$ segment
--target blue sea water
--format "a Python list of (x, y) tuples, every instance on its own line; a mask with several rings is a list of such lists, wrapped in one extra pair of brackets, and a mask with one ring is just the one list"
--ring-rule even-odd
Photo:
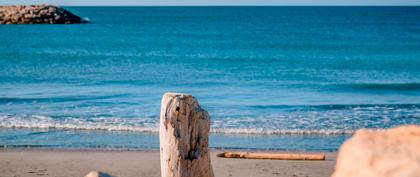
[(89, 24), (63, 25), (5, 25), (0, 27), (0, 146), (11, 147), (74, 148), (153, 149), (158, 147), (158, 127), (161, 96), (167, 91), (189, 93), (197, 97), (202, 107), (210, 112), (212, 123), (210, 145), (214, 148), (318, 150), (334, 150), (358, 128), (388, 128), (406, 124), (420, 124), (420, 7), (67, 7), (71, 12), (91, 20)]

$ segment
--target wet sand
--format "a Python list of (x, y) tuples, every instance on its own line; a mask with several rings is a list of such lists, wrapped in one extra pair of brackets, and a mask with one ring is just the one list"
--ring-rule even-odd
[[(82, 177), (90, 171), (95, 170), (103, 171), (115, 176), (124, 177), (160, 177), (160, 166), (159, 153), (157, 150), (143, 151), (124, 151), (102, 150), (51, 150), (29, 149), (0, 149), (0, 177), (38, 177), (42, 176), (63, 177)], [(326, 161), (301, 161), (279, 160), (262, 160), (240, 159), (230, 159), (215, 157), (220, 151), (211, 151), (213, 168), (216, 177), (309, 177), (329, 177), (333, 172), (337, 153), (333, 152), (320, 152), (326, 154)]]

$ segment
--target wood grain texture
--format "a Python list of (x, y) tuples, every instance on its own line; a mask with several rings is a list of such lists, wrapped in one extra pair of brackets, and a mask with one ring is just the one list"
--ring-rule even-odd
[(210, 127), (210, 117), (207, 111), (201, 108), (196, 98), (189, 94), (165, 93), (162, 99), (160, 122), (160, 147), (161, 173), (162, 177), (214, 177), (210, 159), (210, 152), (208, 146), (208, 138)]
[(230, 158), (234, 158), (255, 159), (261, 159), (282, 160), (325, 160), (325, 155), (323, 154), (293, 154), (287, 153), (289, 154), (277, 153), (259, 153), (239, 152), (224, 152), (216, 155), (218, 156), (217, 157)]

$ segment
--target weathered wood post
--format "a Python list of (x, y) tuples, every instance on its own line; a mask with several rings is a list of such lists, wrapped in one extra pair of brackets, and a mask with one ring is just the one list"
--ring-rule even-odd
[(210, 152), (208, 146), (208, 138), (210, 127), (210, 117), (207, 111), (201, 108), (196, 98), (189, 94), (169, 93), (165, 93), (162, 98), (160, 118), (160, 146), (161, 176), (164, 177), (214, 177), (210, 159)]

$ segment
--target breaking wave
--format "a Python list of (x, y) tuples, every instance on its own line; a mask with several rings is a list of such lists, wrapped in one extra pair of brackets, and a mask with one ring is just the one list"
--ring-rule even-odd
[[(404, 124), (420, 124), (419, 110), (415, 109), (410, 111), (398, 109), (394, 112), (388, 108), (382, 110), (378, 108), (374, 109), (360, 107), (354, 108), (350, 111), (342, 110), (332, 110), (316, 112), (310, 111), (299, 112), (299, 111), (288, 114), (254, 117), (226, 117), (224, 118), (216, 117), (212, 119), (211, 133), (230, 134), (259, 135), (342, 135), (351, 134), (359, 128), (376, 128), (378, 129), (391, 127)], [(159, 117), (128, 118), (110, 117), (95, 117), (89, 118), (67, 117), (55, 117), (36, 115), (14, 115), (0, 114), (0, 128), (49, 129), (80, 130), (115, 131), (122, 131), (152, 133), (159, 133)], [(371, 114), (372, 110), (375, 114)]]
[[(88, 130), (111, 131), (127, 131), (134, 132), (155, 133), (159, 133), (159, 123), (158, 118), (144, 118), (140, 119), (112, 118), (107, 117), (86, 119), (80, 118), (69, 118), (61, 120), (46, 116), (40, 116), (36, 115), (30, 116), (12, 116), (2, 115), (0, 118), (0, 128), (16, 128), (39, 129), (56, 129), (79, 130)], [(350, 134), (354, 132), (353, 130), (325, 129), (282, 129), (260, 128), (225, 128), (221, 127), (222, 121), (215, 121), (210, 133), (233, 134), (266, 135), (333, 135)]]

